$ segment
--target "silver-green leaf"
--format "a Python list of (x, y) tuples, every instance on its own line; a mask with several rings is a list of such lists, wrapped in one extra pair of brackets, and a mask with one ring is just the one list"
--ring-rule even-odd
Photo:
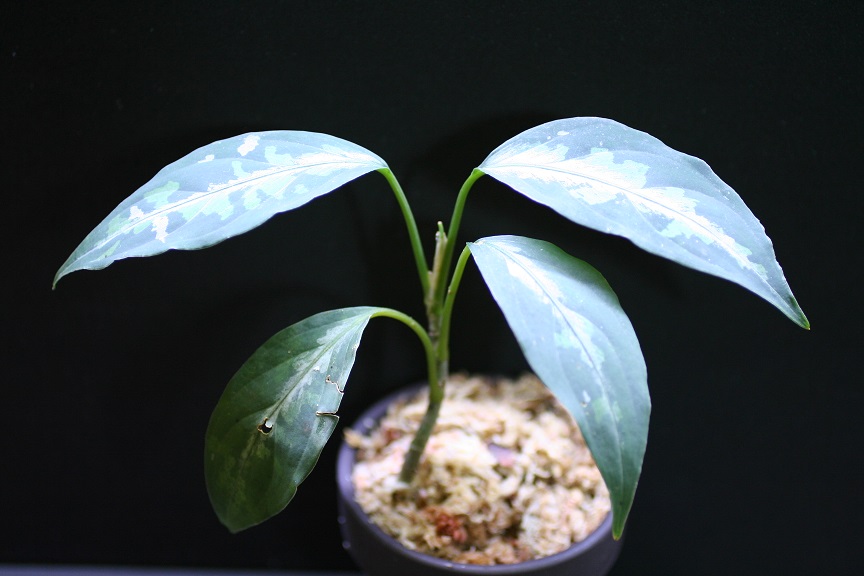
[(686, 266), (735, 282), (765, 299), (802, 327), (808, 328), (809, 324), (792, 293), (775, 256), (772, 244), (763, 227), (735, 191), (720, 179), (704, 161), (670, 148), (654, 137), (611, 120), (599, 118), (571, 118), (547, 123), (528, 130), (507, 141), (491, 153), (478, 168), (535, 201), (548, 206), (573, 221), (597, 230), (626, 237), (642, 248)]
[(515, 335), (531, 368), (569, 411), (577, 422), (609, 490), (612, 502), (614, 535), (620, 536), (632, 504), (641, 470), (647, 439), (650, 409), (646, 366), (633, 328), (608, 283), (593, 267), (546, 242), (517, 236), (498, 236), (479, 240), (468, 245), (484, 279)]
[(336, 416), (362, 334), (370, 318), (383, 309), (373, 307), (355, 307), (319, 313), (281, 331), (271, 338), (252, 355), (228, 384), (211, 417), (205, 440), (205, 475), (211, 502), (220, 519), (233, 533), (255, 525), (280, 512), (292, 499), (299, 485), (313, 469), (338, 420)]
[(207, 247), (255, 228), (276, 214), (296, 208), (368, 172), (387, 168), (387, 164), (372, 152), (348, 141), (324, 134), (296, 131), (270, 131), (245, 134), (206, 145), (164, 168), (110, 213), (82, 242), (57, 272), (54, 281), (75, 270), (104, 268), (117, 260), (130, 257), (155, 255), (171, 249), (191, 250)]

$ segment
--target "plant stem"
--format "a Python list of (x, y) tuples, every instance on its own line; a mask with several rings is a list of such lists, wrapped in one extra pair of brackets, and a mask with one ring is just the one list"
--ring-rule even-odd
[[(485, 174), (480, 170), (475, 168), (463, 184), (458, 195), (451, 218), (450, 225), (447, 234), (448, 241), (444, 253), (442, 260), (442, 270), (447, 271), (450, 267), (455, 246), (454, 241), (456, 240), (468, 194), (474, 183)], [(448, 274), (439, 274), (436, 286), (432, 287), (435, 294), (435, 300), (443, 304), (444, 299), (446, 295), (445, 290), (448, 278)]]
[(423, 344), (426, 353), (428, 377), (430, 385), (430, 404), (419, 429), (412, 442), (400, 473), (400, 480), (410, 483), (416, 473), (418, 464), (435, 424), (443, 398), (443, 388), (439, 385), (440, 379), (440, 365), (438, 361), (436, 347), (429, 335), (417, 321), (404, 313), (391, 309), (384, 309), (374, 315), (374, 317), (389, 317), (403, 322), (417, 334)]
[(453, 306), (456, 296), (466, 264), (471, 255), (470, 249), (466, 246), (461, 253), (454, 270), (452, 279), (447, 291), (442, 314), (442, 323), (440, 329), (440, 335), (437, 344), (437, 355), (440, 361), (444, 361), (449, 363), (449, 340), (450, 328)]
[(454, 299), (470, 252), (466, 247), (460, 256), (448, 287), (449, 272), (457, 234), (468, 193), (475, 181), (485, 174), (476, 168), (463, 185), (457, 197), (448, 234), (444, 232), (443, 226), (439, 221), (433, 267), (426, 276), (427, 282), (423, 284), (428, 323), (428, 333), (433, 349), (431, 356), (427, 347), (427, 362), (430, 366), (429, 373), (429, 402), (427, 410), (411, 443), (399, 476), (400, 482), (411, 483), (416, 474), (420, 460), (437, 421), (444, 395), (444, 391), (449, 372), (449, 336)]
[(393, 172), (388, 168), (378, 170), (385, 178), (388, 182), (395, 195), (408, 229), (408, 233), (416, 265), (424, 295), (428, 293), (429, 289), (429, 274), (428, 267), (418, 229), (412, 211), (405, 195)]
[(434, 428), (439, 413), (443, 398), (433, 402), (430, 389), (430, 401), (426, 412), (408, 450), (399, 475), (399, 480), (404, 483), (409, 484), (412, 482), (416, 474), (422, 454)]
[(437, 356), (436, 345), (429, 336), (420, 323), (408, 315), (396, 310), (387, 308), (373, 314), (373, 317), (388, 317), (399, 321), (405, 324), (414, 331), (423, 344), (427, 360), (427, 374), (430, 382), (439, 382), (439, 367), (436, 360)]

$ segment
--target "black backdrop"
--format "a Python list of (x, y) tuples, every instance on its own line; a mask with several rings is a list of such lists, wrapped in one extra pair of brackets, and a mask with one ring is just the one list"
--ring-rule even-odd
[[(241, 535), (229, 536), (210, 511), (202, 479), (202, 438), (210, 412), (228, 378), (254, 349), (277, 330), (321, 309), (363, 304), (388, 305), (419, 315), (418, 293), (398, 209), (382, 179), (372, 175), (244, 236), (205, 250), (121, 262), (100, 273), (78, 272), (50, 291), (52, 275), (85, 234), (119, 202), (170, 161), (212, 140), (253, 130), (300, 129), (332, 133), (366, 146), (388, 160), (406, 189), (428, 240), (438, 219), (446, 219), (459, 184), (496, 144), (531, 126), (554, 118), (594, 115), (614, 118), (707, 161), (744, 198), (766, 227), (792, 287), (814, 327), (803, 332), (765, 302), (733, 285), (660, 261), (622, 240), (580, 230), (492, 181), (481, 180), (467, 205), (464, 240), (500, 232), (547, 238), (598, 267), (611, 282), (635, 326), (645, 353), (654, 405), (648, 451), (624, 551), (613, 574), (860, 574), (860, 405), (860, 232), (862, 4), (854, 2), (711, 3), (561, 2), (5, 2), (0, 10), (3, 281), (0, 417), (0, 563), (29, 562), (350, 569), (335, 523), (332, 446), (284, 514)], [(458, 304), (453, 364), (458, 369), (511, 373), (525, 368), (520, 353), (474, 269), (470, 269)], [(369, 401), (423, 374), (419, 347), (406, 329), (383, 321), (369, 327), (341, 410), (346, 423)]]

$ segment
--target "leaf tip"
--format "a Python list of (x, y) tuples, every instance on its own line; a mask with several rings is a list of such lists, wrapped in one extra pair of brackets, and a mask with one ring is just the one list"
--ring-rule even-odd
[(790, 319), (804, 329), (810, 331), (810, 323), (794, 296), (788, 296), (788, 303), (793, 314), (789, 314)]
[(65, 276), (67, 272), (61, 267), (54, 276), (51, 287), (52, 291), (56, 290), (57, 285), (61, 278)]
[(223, 524), (229, 532), (230, 534), (234, 535), (239, 533), (245, 530), (251, 526), (244, 525), (233, 525), (224, 521), (223, 520)]
[(621, 539), (623, 535), (625, 522), (623, 519), (619, 521), (619, 516), (614, 514), (613, 515), (613, 534), (612, 532), (613, 539), (617, 541)]

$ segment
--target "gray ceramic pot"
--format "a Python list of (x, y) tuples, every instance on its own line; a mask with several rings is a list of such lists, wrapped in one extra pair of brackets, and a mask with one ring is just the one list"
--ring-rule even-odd
[[(620, 551), (621, 542), (612, 538), (611, 514), (588, 538), (559, 554), (514, 565), (482, 566), (458, 564), (407, 549), (372, 523), (355, 501), (351, 475), (355, 459), (355, 451), (343, 442), (338, 455), (337, 468), (339, 519), (344, 545), (355, 561), (368, 576), (432, 576), (460, 574), (491, 576), (603, 576), (611, 569)], [(368, 432), (385, 413), (388, 406), (398, 398), (415, 393), (419, 387), (415, 386), (390, 395), (374, 405), (361, 416), (353, 428), (362, 434)]]

